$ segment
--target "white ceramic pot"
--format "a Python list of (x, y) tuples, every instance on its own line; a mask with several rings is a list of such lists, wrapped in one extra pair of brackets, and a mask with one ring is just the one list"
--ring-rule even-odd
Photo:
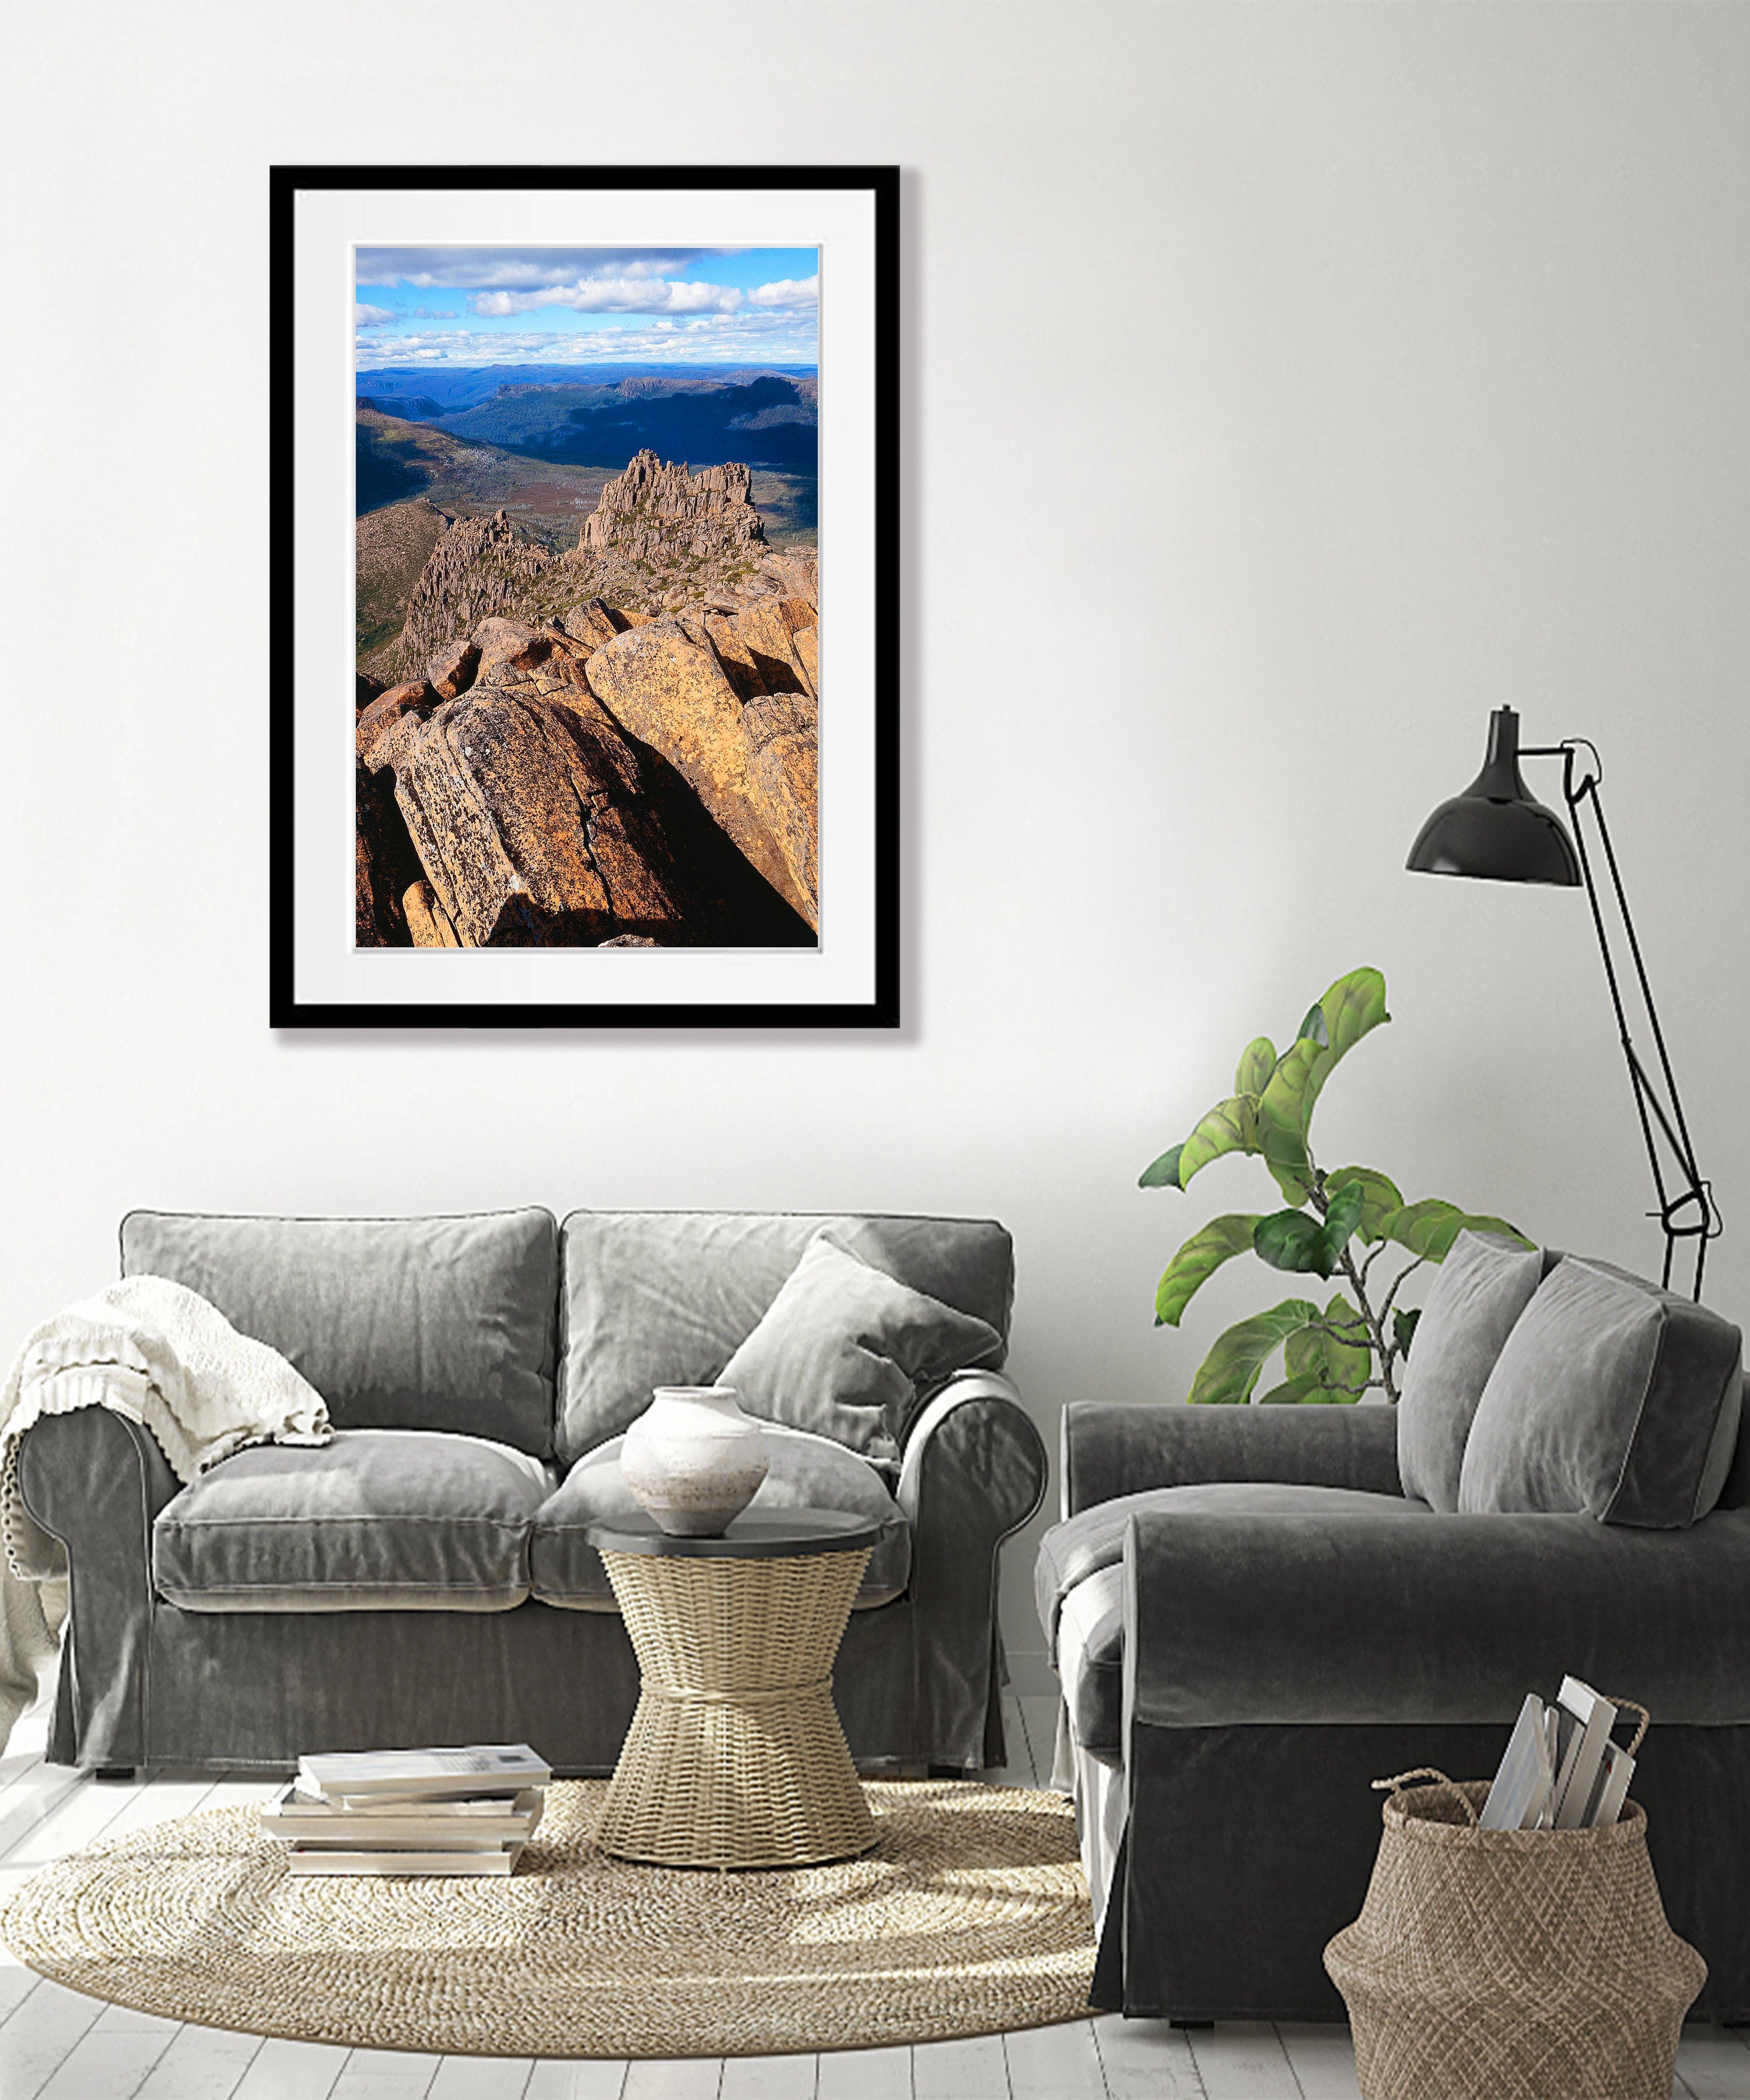
[(769, 1460), (759, 1423), (740, 1409), (735, 1392), (728, 1388), (669, 1388), (655, 1389), (651, 1404), (625, 1432), (620, 1461), (626, 1482), (640, 1505), (670, 1534), (698, 1537), (718, 1537), (749, 1503), (767, 1474)]

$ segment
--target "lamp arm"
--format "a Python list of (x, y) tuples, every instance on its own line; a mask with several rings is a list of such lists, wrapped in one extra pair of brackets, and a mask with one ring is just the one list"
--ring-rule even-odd
[[(1602, 770), (1595, 746), (1576, 738), (1558, 746), (1525, 752), (1521, 756), (1560, 756), (1563, 761), (1563, 792), (1571, 818), (1575, 843), (1659, 1202), (1658, 1215), (1666, 1241), (1661, 1283), (1668, 1289), (1677, 1241), (1687, 1238), (1696, 1241), (1692, 1295), (1699, 1301), (1707, 1243), (1720, 1232), (1721, 1223), (1709, 1184), (1700, 1175), (1599, 793)], [(1581, 816), (1588, 810), (1598, 839), (1657, 1057), (1664, 1098), (1634, 1047)], [(1682, 1176), (1682, 1187), (1671, 1193), (1657, 1137), (1661, 1135)]]

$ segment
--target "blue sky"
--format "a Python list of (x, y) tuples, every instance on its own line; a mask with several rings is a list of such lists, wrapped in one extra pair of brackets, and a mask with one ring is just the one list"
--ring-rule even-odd
[(359, 248), (355, 252), (355, 365), (362, 372), (394, 364), (476, 364), (493, 363), (693, 363), (809, 364), (818, 363), (818, 249), (466, 247)]

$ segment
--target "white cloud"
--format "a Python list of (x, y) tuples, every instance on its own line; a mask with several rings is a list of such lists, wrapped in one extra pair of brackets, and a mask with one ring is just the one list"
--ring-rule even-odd
[(468, 302), (473, 311), (483, 317), (505, 317), (560, 306), (579, 312), (669, 313), (712, 311), (733, 315), (746, 303), (746, 295), (738, 289), (706, 283), (671, 281), (659, 277), (622, 277), (580, 279), (572, 285), (549, 286), (530, 292), (494, 290), (475, 293)]
[(655, 317), (641, 324), (525, 333), (455, 329), (359, 337), (356, 359), (360, 371), (403, 364), (467, 366), (529, 364), (575, 365), (674, 363), (745, 365), (770, 364), (813, 365), (818, 358), (818, 338), (813, 312), (743, 311), (734, 315), (713, 314), (685, 321)]
[(355, 277), (359, 286), (404, 285), (421, 289), (527, 289), (571, 284), (583, 279), (610, 275), (628, 278), (677, 274), (709, 254), (735, 253), (732, 250), (531, 248), (531, 249), (432, 248), (359, 248), (355, 254)]
[(756, 306), (791, 307), (818, 305), (818, 276), (817, 273), (807, 279), (777, 280), (759, 287), (747, 295), (750, 302)]
[(355, 325), (360, 328), (379, 327), (394, 320), (396, 317), (392, 311), (375, 306), (355, 302)]

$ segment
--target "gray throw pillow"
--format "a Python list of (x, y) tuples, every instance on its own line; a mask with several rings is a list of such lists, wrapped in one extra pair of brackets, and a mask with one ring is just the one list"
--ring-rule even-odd
[(1742, 1336), (1739, 1328), (1706, 1308), (1605, 1265), (1568, 1257), (1545, 1279), (1504, 1346), (1476, 1410), (1461, 1471), (1461, 1511), (1586, 1513), (1606, 1522), (1661, 1529), (1686, 1526), (1706, 1515), (1717, 1500), (1735, 1443), (1742, 1396)]
[(734, 1389), (747, 1412), (822, 1436), (874, 1460), (897, 1457), (899, 1436), (921, 1383), (954, 1370), (987, 1361), (1001, 1350), (1001, 1338), (991, 1326), (899, 1282), (849, 1252), (828, 1233), (812, 1240), (764, 1316), (725, 1365), (715, 1383)]
[(1544, 1257), (1497, 1236), (1461, 1232), (1438, 1273), (1415, 1331), (1397, 1410), (1398, 1460), (1402, 1492), (1448, 1514), (1459, 1507), (1461, 1471), (1472, 1421), (1488, 1378), (1510, 1334), (1539, 1286)]

